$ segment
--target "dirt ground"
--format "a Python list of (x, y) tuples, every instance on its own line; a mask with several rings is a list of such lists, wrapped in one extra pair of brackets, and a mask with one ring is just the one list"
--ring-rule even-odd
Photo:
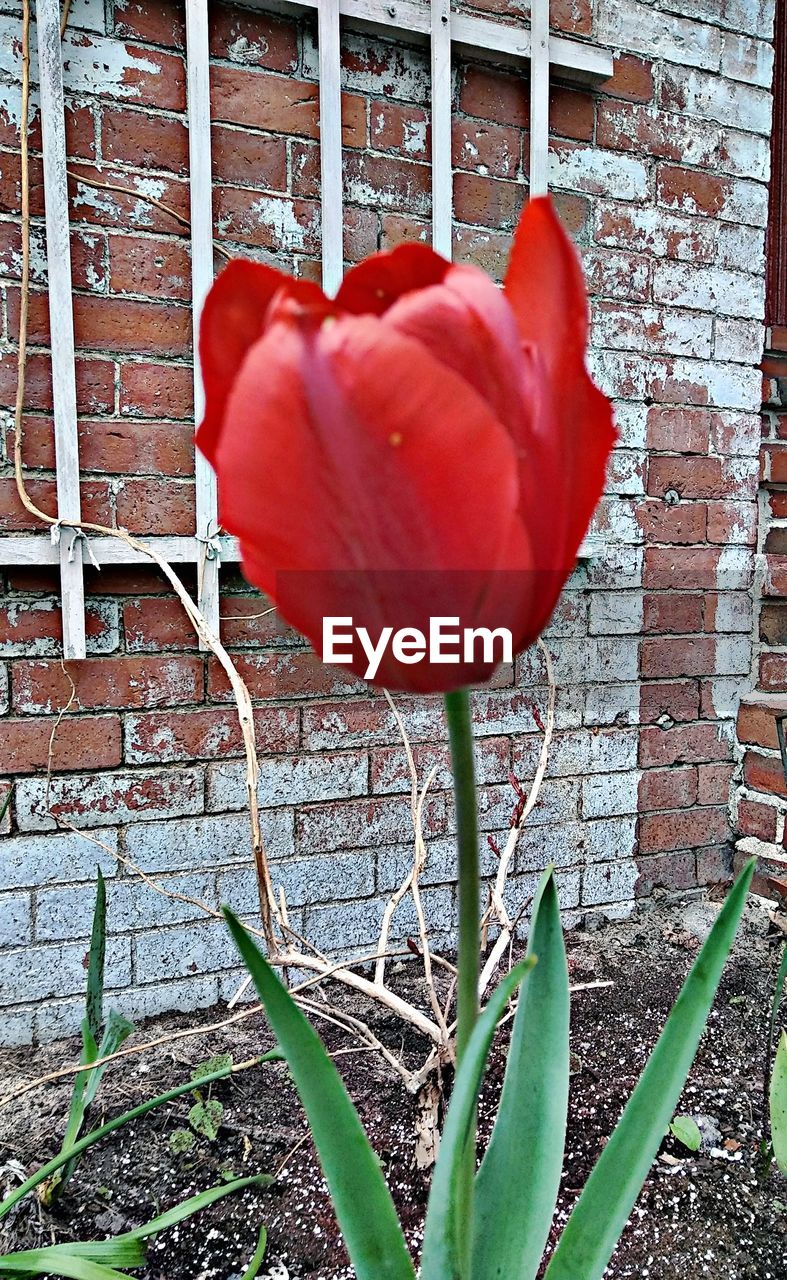
[[(112, 1135), (87, 1153), (61, 1202), (52, 1214), (31, 1196), (6, 1220), (2, 1251), (75, 1238), (102, 1238), (133, 1227), (185, 1197), (232, 1175), (280, 1171), (272, 1187), (231, 1196), (184, 1224), (160, 1235), (151, 1248), (143, 1280), (239, 1280), (254, 1251), (260, 1224), (266, 1224), (270, 1244), (259, 1276), (277, 1280), (352, 1280), (329, 1203), (298, 1102), (283, 1063), (248, 1069), (211, 1088), (225, 1109), (216, 1138), (195, 1135), (189, 1151), (180, 1150), (194, 1097), (186, 1096)], [(787, 1183), (760, 1155), (765, 1029), (780, 940), (761, 909), (749, 908), (678, 1112), (700, 1118), (704, 1147), (695, 1155), (667, 1137), (607, 1274), (617, 1280), (634, 1277), (650, 1280), (783, 1280), (787, 1275)], [(613, 985), (576, 991), (572, 1010), (573, 1077), (564, 1175), (554, 1239), (637, 1079), (718, 903), (696, 899), (645, 906), (632, 921), (571, 933), (567, 942), (573, 983), (608, 981)], [(340, 1054), (336, 1060), (382, 1161), (411, 1246), (417, 1251), (429, 1179), (413, 1166), (415, 1103), (378, 1055), (355, 1051)], [(196, 1064), (220, 1052), (240, 1063), (272, 1045), (261, 1016), (228, 1029), (174, 1042), (110, 1069), (101, 1087), (96, 1123), (188, 1078)], [(69, 1084), (41, 1087), (0, 1112), (0, 1182), (8, 1189), (58, 1150), (68, 1104)], [(32, 1050), (0, 1051), (1, 1092), (78, 1058), (76, 1040)], [(377, 1035), (415, 1066), (425, 1057), (419, 1040), (377, 1006), (342, 1001), (372, 1024)], [(481, 1111), (482, 1136), (493, 1114), (505, 1064), (505, 1029), (493, 1050)], [(195, 1015), (174, 1015), (147, 1022), (140, 1034), (145, 1040), (183, 1026), (204, 1026), (223, 1014), (216, 1009)], [(358, 1049), (342, 1032), (322, 1027), (331, 1049)], [(411, 993), (419, 981), (415, 961), (398, 978)]]

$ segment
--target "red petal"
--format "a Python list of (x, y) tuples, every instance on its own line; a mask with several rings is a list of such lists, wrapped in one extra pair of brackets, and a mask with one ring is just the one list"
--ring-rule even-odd
[(314, 284), (294, 280), (289, 276), (264, 264), (238, 259), (230, 263), (219, 275), (206, 298), (200, 322), (200, 357), (206, 404), (204, 416), (197, 433), (197, 442), (201, 451), (213, 464), (227, 400), (234, 380), (249, 349), (262, 334), (269, 305), (279, 291), (296, 292), (308, 296), (324, 296)]
[(404, 294), (440, 283), (451, 265), (424, 243), (403, 244), (392, 250), (375, 254), (349, 270), (336, 296), (337, 307), (351, 313), (381, 315)]
[[(240, 538), (247, 574), (277, 601), (285, 617), (320, 650), (324, 615), (350, 616), (376, 636), (384, 625), (398, 628), (443, 612), (476, 626), (479, 613), (486, 617), (490, 575), (505, 569), (520, 586), (501, 607), (519, 627), (529, 592), (530, 547), (517, 513), (518, 485), (515, 452), (506, 431), (467, 382), (440, 365), (421, 344), (391, 331), (371, 317), (343, 317), (326, 325), (284, 308), (246, 359), (228, 404), (217, 456), (221, 521)], [(462, 667), (403, 666), (389, 659), (374, 682), (411, 689), (454, 687), (476, 674)], [(493, 625), (509, 625), (505, 615)]]

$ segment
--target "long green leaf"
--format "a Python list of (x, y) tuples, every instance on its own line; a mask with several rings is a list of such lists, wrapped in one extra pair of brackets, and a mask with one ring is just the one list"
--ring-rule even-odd
[(358, 1280), (414, 1280), (414, 1269), (382, 1172), (358, 1116), (335, 1067), (314, 1030), (271, 969), (236, 917), (225, 907), (224, 912), (232, 937), (249, 971), (277, 1039), (284, 1052), (308, 1120), (339, 1223)]
[(88, 967), (86, 1003), (86, 1017), (90, 1031), (95, 1042), (99, 1042), (103, 1020), (103, 1000), (106, 945), (106, 887), (102, 871), (97, 867), (97, 889), (92, 928)]
[[(193, 1082), (189, 1081), (131, 1109), (91, 1132), (77, 1142), (69, 1153), (60, 1153), (14, 1190), (0, 1203), (0, 1219), (7, 1215), (17, 1203), (47, 1179), (72, 1157), (79, 1154), (117, 1129), (156, 1108), (193, 1091)], [(215, 1081), (226, 1078), (232, 1074), (232, 1065), (228, 1064), (202, 1078), (201, 1084), (207, 1085)], [(282, 1060), (282, 1052), (277, 1048), (257, 1058), (257, 1064)]]
[(774, 1157), (781, 1172), (787, 1174), (787, 1033), (782, 1032), (771, 1077), (769, 1095), (771, 1128)]
[(462, 1237), (471, 1231), (472, 1223), (456, 1221), (457, 1189), (462, 1166), (462, 1157), (467, 1141), (484, 1069), (495, 1030), (511, 996), (536, 962), (532, 957), (521, 962), (501, 980), (477, 1021), (457, 1072), (440, 1146), (440, 1151), (433, 1178), (426, 1218), (422, 1259), (421, 1280), (455, 1280), (461, 1275)]
[(258, 1274), (264, 1258), (267, 1244), (267, 1231), (264, 1225), (260, 1227), (256, 1249), (244, 1273), (240, 1280), (255, 1280)]
[(52, 1275), (64, 1277), (68, 1280), (129, 1280), (128, 1274), (72, 1253), (59, 1253), (53, 1257), (54, 1246), (10, 1255), (0, 1258), (0, 1274), (27, 1276), (39, 1276)]
[(119, 1240), (138, 1240), (147, 1238), (175, 1225), (228, 1195), (251, 1186), (269, 1186), (274, 1180), (271, 1175), (261, 1174), (236, 1179), (213, 1187), (185, 1200), (143, 1225), (115, 1238)]
[(545, 1275), (545, 1280), (600, 1280), (633, 1207), (679, 1099), (713, 1003), (724, 964), (732, 946), (754, 870), (754, 859), (747, 863), (731, 891), (684, 984), (656, 1046), (610, 1140), (594, 1168), (570, 1216)]
[(549, 1232), (560, 1184), (565, 1140), (569, 1082), (569, 980), (555, 879), (551, 868), (542, 879), (535, 902), (527, 952), (539, 961), (521, 992), (513, 1029), (503, 1089), (494, 1129), (476, 1179), (476, 1206), (472, 1276), (480, 1280), (531, 1280), (537, 1274)]

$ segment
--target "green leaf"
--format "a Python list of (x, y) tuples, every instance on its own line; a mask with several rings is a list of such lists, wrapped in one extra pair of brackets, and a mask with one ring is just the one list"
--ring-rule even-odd
[(600, 1280), (632, 1209), (670, 1121), (692, 1063), (714, 999), (723, 968), (731, 948), (754, 870), (754, 860), (749, 861), (736, 881), (683, 986), (655, 1048), (617, 1126), (595, 1166), (571, 1214), (545, 1274), (545, 1280)]
[(192, 1080), (195, 1084), (201, 1083), (205, 1076), (211, 1074), (217, 1070), (226, 1067), (231, 1067), (233, 1064), (233, 1059), (230, 1053), (215, 1055), (210, 1058), (197, 1065), (192, 1075)]
[[(79, 1139), (70, 1153), (60, 1153), (44, 1165), (23, 1183), (10, 1192), (0, 1204), (0, 1219), (6, 1216), (15, 1205), (49, 1178), (72, 1157), (79, 1154), (120, 1127), (171, 1101), (193, 1092), (193, 1083), (189, 1081), (149, 1100), (124, 1113)], [(258, 1064), (274, 1061), (282, 1061), (281, 1049), (276, 1048), (256, 1059)], [(222, 1068), (203, 1080), (205, 1084), (228, 1077), (231, 1073), (231, 1068)]]
[(191, 1130), (183, 1128), (179, 1128), (170, 1135), (169, 1142), (170, 1151), (177, 1156), (188, 1154), (194, 1147), (196, 1140), (194, 1133)]
[(342, 1081), (312, 1026), (300, 1011), (235, 916), (225, 907), (224, 914), (236, 946), (249, 970), (278, 1042), (285, 1054), (298, 1094), (303, 1104), (349, 1254), (359, 1280), (414, 1280), (415, 1272), (381, 1169)]
[(45, 1247), (11, 1254), (0, 1257), (0, 1275), (42, 1276), (51, 1275), (69, 1278), (73, 1280), (128, 1280), (127, 1272), (115, 1270), (115, 1266), (142, 1266), (145, 1259), (144, 1250), (129, 1243), (114, 1250), (115, 1241), (105, 1241), (94, 1245), (78, 1243)]
[(140, 1227), (116, 1237), (116, 1241), (136, 1241), (145, 1239), (177, 1224), (226, 1196), (251, 1186), (269, 1186), (274, 1180), (271, 1175), (262, 1174), (240, 1178), (228, 1183), (222, 1183), (183, 1201)]
[(787, 1174), (787, 1033), (782, 1032), (771, 1077), (769, 1097), (770, 1107), (770, 1116), (774, 1157), (781, 1172)]
[(210, 1141), (214, 1141), (217, 1137), (224, 1115), (224, 1108), (221, 1102), (215, 1098), (195, 1103), (189, 1111), (188, 1120), (195, 1132), (205, 1137)]
[(565, 1139), (569, 1083), (569, 1030), (570, 998), (568, 973), (555, 879), (551, 868), (542, 879), (535, 902), (527, 952), (538, 959), (534, 970), (521, 992), (513, 1029), (503, 1089), (494, 1129), (476, 1180), (476, 1216), (474, 1225), (473, 1276), (489, 1280), (529, 1280), (537, 1274), (549, 1232), (560, 1184)]
[(88, 967), (86, 1002), (86, 1015), (88, 1026), (95, 1042), (99, 1042), (103, 1020), (103, 999), (106, 944), (106, 888), (102, 871), (97, 867), (97, 891), (94, 911)]
[(680, 1115), (675, 1117), (669, 1126), (669, 1131), (677, 1141), (692, 1152), (696, 1152), (701, 1148), (702, 1136), (699, 1127), (692, 1117), (685, 1115)]
[(477, 1020), (456, 1075), (433, 1178), (426, 1217), (422, 1257), (421, 1280), (456, 1280), (460, 1275), (462, 1249), (460, 1237), (471, 1229), (472, 1223), (456, 1221), (457, 1194), (462, 1165), (462, 1157), (472, 1126), (472, 1119), (484, 1069), (495, 1030), (511, 996), (535, 964), (532, 956), (518, 964), (500, 982)]
[(257, 1246), (248, 1266), (244, 1272), (240, 1280), (254, 1280), (257, 1276), (265, 1254), (267, 1242), (267, 1231), (265, 1226), (261, 1226), (259, 1233)]

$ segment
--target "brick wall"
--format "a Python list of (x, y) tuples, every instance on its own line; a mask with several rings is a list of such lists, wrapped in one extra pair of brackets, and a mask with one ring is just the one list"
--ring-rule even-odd
[[(727, 874), (735, 712), (751, 669), (752, 583), (756, 535), (772, 12), (770, 0), (558, 1), (552, 22), (615, 50), (614, 78), (593, 94), (555, 84), (552, 95), (552, 183), (560, 213), (583, 252), (593, 299), (593, 370), (616, 402), (621, 438), (596, 526), (602, 549), (576, 571), (547, 634), (559, 684), (558, 729), (547, 780), (516, 859), (515, 890), (524, 895), (547, 860), (556, 861), (568, 920), (596, 911), (619, 916), (656, 886), (687, 888)], [(51, 1036), (76, 1025), (97, 860), (110, 878), (109, 983), (127, 1014), (210, 1004), (233, 989), (239, 975), (224, 933), (187, 902), (158, 896), (128, 870), (127, 859), (181, 894), (254, 911), (239, 737), (226, 681), (212, 660), (198, 653), (181, 610), (155, 571), (87, 570), (89, 660), (61, 665), (57, 580), (48, 570), (5, 571), (0, 616), (0, 775), (14, 793), (0, 842), (0, 974), (4, 1040)], [(147, 195), (188, 212), (182, 10), (161, 0), (75, 0), (65, 46), (70, 169), (134, 189), (137, 199), (71, 182), (83, 506), (86, 516), (144, 533), (192, 533), (194, 519), (188, 249), (182, 226), (144, 200)], [(373, 944), (384, 898), (409, 858), (408, 779), (393, 720), (384, 700), (325, 668), (272, 618), (233, 570), (223, 570), (223, 633), (254, 696), (262, 764), (263, 827), (276, 875), (287, 887), (294, 923), (328, 947)], [(315, 25), (238, 7), (211, 6), (216, 235), (227, 247), (314, 278), (319, 274), (319, 176)], [(430, 197), (427, 53), (348, 32), (343, 37), (347, 260), (428, 233)], [(455, 67), (455, 254), (499, 277), (527, 186), (528, 85), (522, 76), (466, 60)], [(475, 697), (483, 831), (502, 839), (512, 806), (508, 772), (530, 779), (547, 689), (538, 655), (526, 654)], [(15, 0), (0, 0), (0, 263), (3, 316), (0, 400), (13, 405), (19, 304), (18, 19)], [(34, 271), (25, 448), (30, 493), (51, 510), (54, 488), (38, 119), (33, 122)], [(425, 819), (431, 854), (424, 902), (439, 938), (450, 934), (453, 904), (452, 806), (439, 704), (400, 701), (421, 764), (441, 763)], [(0, 473), (0, 530), (30, 530), (7, 464)], [(106, 850), (57, 829), (58, 817), (100, 837)], [(45, 780), (52, 726), (67, 705), (53, 744), (51, 786)], [(512, 7), (491, 0), (475, 7), (512, 15)]]

